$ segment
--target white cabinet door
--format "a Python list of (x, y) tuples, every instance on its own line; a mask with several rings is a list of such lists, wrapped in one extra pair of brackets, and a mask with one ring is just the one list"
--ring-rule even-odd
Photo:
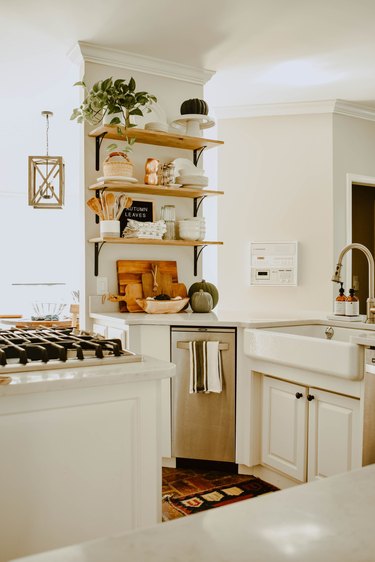
[[(157, 325), (129, 325), (129, 348), (134, 352), (154, 357), (161, 360), (170, 361), (170, 327)], [(161, 418), (162, 432), (162, 456), (166, 458), (171, 458), (172, 454), (171, 449), (171, 396), (170, 379), (164, 379), (161, 386), (162, 390), (162, 398), (161, 402), (162, 406)]]
[(110, 338), (120, 339), (123, 349), (127, 349), (127, 330), (116, 328), (109, 326), (107, 328), (107, 338), (112, 339)]
[(329, 476), (361, 467), (360, 408), (360, 400), (316, 389), (311, 387), (308, 394), (313, 398), (309, 403), (308, 474), (308, 481)]
[(262, 463), (274, 468), (302, 482), (306, 482), (307, 411), (306, 396), (306, 388), (302, 386), (265, 376), (263, 380), (262, 438)]
[(107, 326), (101, 324), (95, 323), (94, 323), (92, 327), (93, 332), (96, 334), (98, 334), (104, 337), (107, 337)]

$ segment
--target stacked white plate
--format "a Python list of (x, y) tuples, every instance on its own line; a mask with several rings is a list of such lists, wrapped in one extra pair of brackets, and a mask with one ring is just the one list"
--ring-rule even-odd
[(207, 187), (208, 185), (208, 177), (203, 175), (182, 175), (176, 177), (176, 182), (182, 184), (182, 187), (193, 187), (200, 188)]
[(195, 217), (178, 221), (179, 231), (179, 235), (181, 239), (186, 240), (204, 240), (206, 231), (205, 224), (205, 219), (202, 217)]

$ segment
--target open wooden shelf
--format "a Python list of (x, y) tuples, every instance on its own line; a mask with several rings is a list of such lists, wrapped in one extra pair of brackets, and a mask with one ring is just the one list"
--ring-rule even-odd
[(90, 243), (95, 243), (99, 244), (103, 243), (120, 244), (132, 244), (155, 245), (178, 246), (187, 246), (194, 247), (210, 245), (221, 245), (224, 243), (220, 241), (205, 241), (175, 240), (153, 239), (135, 238), (131, 238), (99, 237), (97, 238), (88, 239)]
[(203, 189), (185, 188), (177, 188), (161, 186), (155, 186), (144, 184), (126, 183), (119, 181), (104, 181), (93, 184), (89, 188), (89, 190), (105, 190), (117, 192), (122, 192), (135, 193), (159, 196), (168, 196), (188, 198), (197, 198), (211, 196), (224, 195), (223, 191)]
[(224, 242), (216, 241), (204, 241), (174, 240), (152, 239), (126, 238), (99, 237), (97, 238), (88, 239), (90, 243), (94, 243), (94, 275), (98, 277), (99, 271), (99, 255), (103, 245), (107, 243), (125, 245), (155, 245), (193, 247), (194, 253), (194, 275), (197, 276), (197, 266), (200, 255), (204, 248), (209, 245), (222, 245)]
[[(123, 126), (111, 126), (107, 125), (98, 127), (90, 132), (89, 136), (95, 138), (95, 168), (98, 172), (100, 168), (100, 150), (103, 139), (123, 140), (127, 138), (134, 138), (138, 143), (189, 150), (193, 150), (193, 162), (196, 166), (204, 149), (217, 147), (223, 144), (223, 141), (208, 139), (204, 137), (194, 137), (177, 133), (166, 133), (134, 128), (127, 129)], [(89, 186), (90, 190), (96, 191), (98, 196), (100, 190), (106, 190), (158, 196), (165, 196), (189, 198), (193, 199), (193, 217), (197, 216), (200, 205), (207, 196), (214, 196), (223, 195), (222, 191), (204, 189), (184, 188), (177, 188), (161, 186), (152, 186), (145, 184), (130, 184), (119, 181), (102, 181)], [(99, 273), (99, 254), (105, 243), (125, 245), (148, 245), (192, 247), (194, 252), (194, 276), (197, 276), (197, 266), (199, 258), (204, 248), (210, 245), (223, 245), (221, 241), (198, 241), (151, 239), (98, 237), (90, 239), (89, 242), (94, 244), (94, 273), (97, 277)], [(96, 222), (99, 222), (99, 217), (96, 217)]]
[(223, 141), (209, 139), (202, 137), (193, 137), (177, 133), (167, 133), (135, 128), (126, 129), (124, 126), (121, 126), (121, 133), (118, 132), (118, 125), (111, 126), (107, 125), (103, 125), (96, 128), (89, 133), (89, 137), (103, 137), (116, 140), (124, 140), (126, 137), (131, 138), (135, 138), (138, 143), (185, 149), (197, 150), (203, 148), (213, 148), (224, 144)]

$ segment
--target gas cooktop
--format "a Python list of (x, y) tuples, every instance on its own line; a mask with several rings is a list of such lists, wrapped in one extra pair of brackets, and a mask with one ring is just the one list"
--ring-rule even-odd
[(121, 339), (106, 339), (98, 335), (87, 332), (79, 331), (74, 328), (48, 328), (42, 327), (37, 329), (17, 328), (11, 328), (7, 330), (0, 330), (0, 373), (65, 368), (81, 366), (87, 367), (97, 365), (104, 365), (116, 363), (143, 361), (141, 356), (122, 348)]

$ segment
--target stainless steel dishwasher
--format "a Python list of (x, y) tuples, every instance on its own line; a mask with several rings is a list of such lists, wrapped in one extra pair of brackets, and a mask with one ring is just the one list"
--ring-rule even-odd
[[(179, 458), (196, 459), (218, 461), (235, 462), (235, 402), (236, 358), (236, 328), (171, 327), (171, 361), (177, 365), (177, 374), (172, 380), (172, 455)], [(222, 364), (222, 371), (223, 389), (221, 393), (189, 393), (189, 383), (190, 375), (188, 342), (197, 340), (219, 341)]]

